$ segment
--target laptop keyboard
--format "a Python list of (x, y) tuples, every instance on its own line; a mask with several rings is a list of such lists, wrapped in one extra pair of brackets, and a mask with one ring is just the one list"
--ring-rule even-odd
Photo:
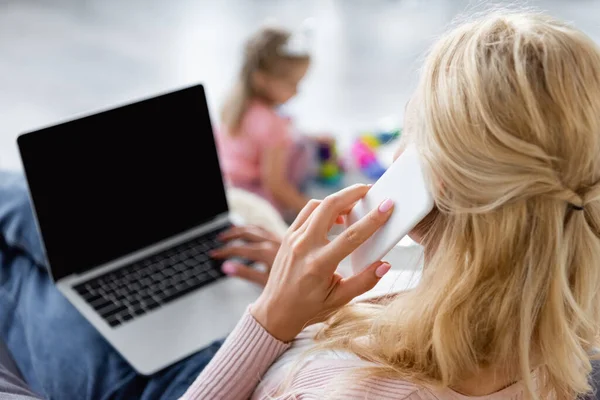
[(224, 276), (220, 269), (222, 262), (210, 258), (208, 252), (223, 245), (216, 236), (230, 226), (226, 226), (168, 249), (144, 259), (122, 267), (79, 284), (73, 287), (98, 313), (111, 327), (115, 327), (149, 312)]

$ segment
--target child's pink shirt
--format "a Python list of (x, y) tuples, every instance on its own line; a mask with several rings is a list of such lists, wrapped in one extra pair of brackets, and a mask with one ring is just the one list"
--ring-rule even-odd
[(260, 185), (261, 179), (261, 164), (264, 153), (268, 148), (286, 148), (292, 140), (288, 125), (288, 121), (278, 115), (274, 109), (259, 101), (253, 100), (249, 106), (242, 119), (239, 132), (235, 135), (230, 135), (226, 126), (221, 127), (216, 134), (221, 166), (224, 175), (227, 182), (235, 186)]

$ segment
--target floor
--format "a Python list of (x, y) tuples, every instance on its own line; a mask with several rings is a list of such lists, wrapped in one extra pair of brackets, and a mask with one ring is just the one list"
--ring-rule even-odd
[[(400, 124), (404, 106), (414, 85), (419, 62), (428, 45), (455, 20), (464, 18), (490, 6), (491, 1), (434, 0), (172, 0), (0, 0), (0, 168), (20, 169), (20, 164), (14, 140), (19, 133), (84, 113), (195, 82), (204, 82), (207, 87), (211, 109), (214, 115), (235, 75), (244, 38), (262, 23), (271, 20), (296, 28), (307, 18), (315, 19), (314, 63), (298, 97), (289, 104), (301, 129), (330, 132), (347, 142), (361, 131)], [(600, 42), (600, 0), (544, 0), (524, 3), (571, 21)], [(524, 2), (512, 1), (513, 6)]]

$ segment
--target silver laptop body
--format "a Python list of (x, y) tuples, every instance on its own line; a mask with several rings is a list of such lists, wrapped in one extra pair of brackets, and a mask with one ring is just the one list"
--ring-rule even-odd
[(220, 270), (220, 263), (208, 257), (211, 250), (222, 245), (217, 236), (233, 222), (229, 213), (203, 86), (197, 85), (20, 135), (18, 144), (50, 270), (57, 287), (79, 311), (122, 355), (141, 374), (152, 374), (190, 355), (229, 333), (247, 306), (259, 293), (259, 288), (242, 281), (225, 277)]

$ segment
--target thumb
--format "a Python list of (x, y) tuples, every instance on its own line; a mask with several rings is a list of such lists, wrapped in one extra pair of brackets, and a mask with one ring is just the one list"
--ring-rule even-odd
[(363, 294), (373, 288), (386, 273), (390, 270), (391, 266), (390, 263), (379, 261), (368, 267), (358, 274), (352, 276), (341, 280), (334, 295), (332, 300), (333, 306), (338, 307), (342, 306), (348, 303), (356, 297)]
[(225, 261), (222, 266), (222, 270), (226, 275), (231, 276), (235, 276), (243, 279), (249, 281), (253, 282), (262, 286), (266, 285), (268, 277), (268, 273), (259, 271), (238, 262), (230, 261)]

